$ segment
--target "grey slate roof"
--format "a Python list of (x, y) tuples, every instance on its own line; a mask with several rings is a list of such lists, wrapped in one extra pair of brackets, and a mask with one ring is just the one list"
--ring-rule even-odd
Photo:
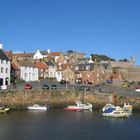
[(9, 59), (6, 55), (2, 49), (0, 49), (0, 59), (3, 60), (9, 61)]
[(45, 63), (49, 66), (55, 66), (55, 64), (50, 61), (46, 62)]
[(82, 71), (87, 69), (85, 68), (88, 66), (91, 68), (88, 70), (93, 70), (94, 64), (95, 63), (87, 63), (83, 64), (79, 64), (74, 67), (78, 67), (79, 68), (78, 71)]
[[(93, 69), (95, 65), (94, 63), (87, 63), (83, 64), (78, 64), (74, 66), (79, 68), (78, 69), (78, 70), (75, 71), (81, 71), (88, 70), (86, 68), (88, 65), (89, 67), (88, 71), (89, 70), (93, 70)], [(101, 63), (96, 65), (99, 67), (102, 66), (103, 68), (108, 69), (109, 63)]]
[(20, 61), (17, 63), (21, 66), (28, 67), (34, 67), (35, 69), (35, 64), (31, 62), (25, 61)]

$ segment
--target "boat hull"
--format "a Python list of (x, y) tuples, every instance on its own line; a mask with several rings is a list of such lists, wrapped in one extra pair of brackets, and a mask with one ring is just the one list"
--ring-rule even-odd
[(47, 107), (40, 107), (36, 108), (34, 107), (27, 107), (27, 109), (32, 110), (47, 110)]
[(63, 109), (66, 111), (81, 111), (82, 109), (78, 107), (74, 106), (76, 107), (69, 107)]
[(27, 107), (27, 109), (32, 110), (47, 110), (47, 107), (45, 106), (40, 106), (36, 104), (35, 105)]
[(123, 113), (118, 112), (120, 113), (105, 113), (101, 114), (105, 117), (109, 117), (118, 118), (126, 118), (130, 116), (130, 114), (128, 113), (121, 112)]
[(0, 109), (0, 113), (6, 113), (11, 109), (7, 108), (2, 108), (4, 109)]

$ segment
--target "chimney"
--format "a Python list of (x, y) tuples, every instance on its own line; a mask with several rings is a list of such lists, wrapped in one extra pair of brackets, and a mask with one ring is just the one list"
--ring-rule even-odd
[(0, 49), (3, 49), (3, 45), (0, 41)]

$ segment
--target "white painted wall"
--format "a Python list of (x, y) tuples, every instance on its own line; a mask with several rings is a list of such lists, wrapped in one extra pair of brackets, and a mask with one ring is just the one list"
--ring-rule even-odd
[(37, 50), (35, 54), (34, 53), (33, 58), (34, 60), (43, 59), (43, 56), (40, 52), (40, 50)]
[(48, 77), (51, 78), (56, 78), (56, 67), (54, 66), (49, 66), (48, 69)]
[(21, 78), (22, 79), (26, 81), (26, 82), (31, 81), (38, 81), (39, 79), (39, 72), (38, 68), (28, 67), (21, 66), (21, 76), (20, 74)]
[(10, 84), (10, 67), (11, 69), (10, 65), (10, 61), (2, 60), (0, 58), (0, 78), (4, 79), (3, 80), (3, 85), (1, 87), (2, 89), (6, 89), (7, 88), (6, 83), (6, 79), (7, 81), (9, 86)]
[(62, 72), (60, 71), (56, 71), (56, 79), (59, 83), (62, 79)]

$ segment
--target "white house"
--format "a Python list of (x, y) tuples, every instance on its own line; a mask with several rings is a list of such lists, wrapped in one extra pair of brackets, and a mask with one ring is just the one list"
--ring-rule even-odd
[(38, 81), (39, 79), (39, 69), (35, 67), (36, 66), (32, 63), (30, 62), (26, 62), (22, 61), (17, 63), (20, 65), (20, 79), (27, 81), (25, 82), (32, 81)]
[(56, 70), (57, 68), (54, 63), (53, 63), (49, 61), (50, 62), (46, 62), (46, 63), (48, 67), (48, 78), (56, 78)]
[(10, 85), (10, 63), (9, 59), (6, 55), (3, 50), (3, 46), (1, 42), (0, 44), (0, 88), (3, 89), (7, 89), (7, 85)]
[(61, 70), (57, 70), (56, 73), (56, 79), (59, 83), (61, 81), (63, 77), (62, 72)]
[(41, 54), (40, 50), (37, 50), (35, 54), (33, 55), (33, 59), (36, 60), (43, 59), (43, 55)]

